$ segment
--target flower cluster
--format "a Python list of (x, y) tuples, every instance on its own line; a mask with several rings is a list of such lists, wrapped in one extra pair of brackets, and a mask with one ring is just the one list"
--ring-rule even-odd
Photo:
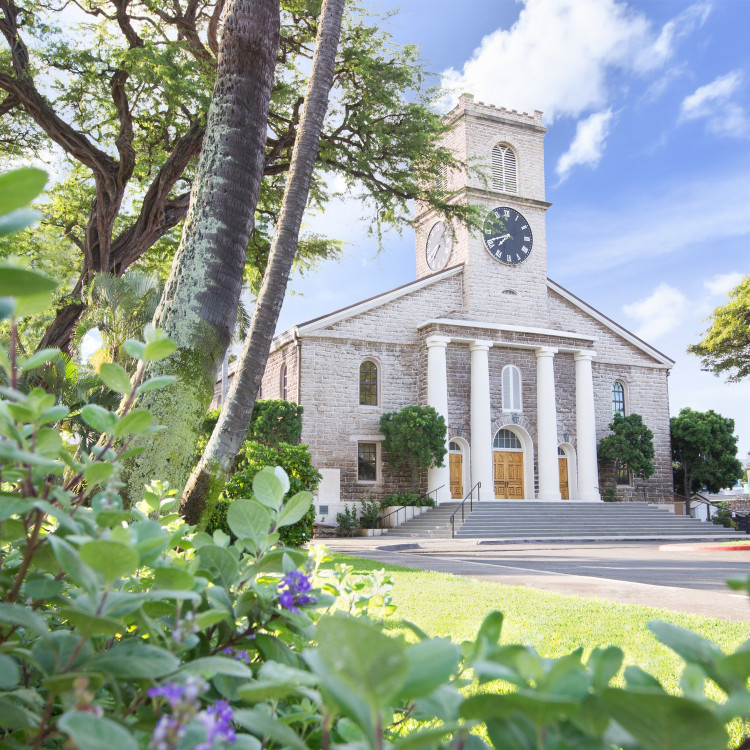
[(245, 662), (245, 663), (249, 664), (252, 662), (252, 658), (248, 651), (244, 650), (236, 650), (230, 647), (227, 647), (222, 650), (223, 654), (230, 656), (236, 660)]
[(171, 683), (151, 688), (146, 693), (153, 699), (164, 699), (169, 705), (172, 713), (162, 715), (157, 724), (151, 739), (151, 746), (156, 750), (175, 750), (181, 737), (185, 734), (187, 724), (194, 718), (201, 722), (206, 732), (206, 741), (196, 746), (195, 750), (211, 750), (217, 738), (220, 742), (235, 742), (236, 736), (231, 724), (233, 713), (227, 701), (220, 700), (205, 710), (200, 710), (200, 697), (208, 687), (205, 681), (196, 677), (189, 677), (185, 684)]
[(282, 607), (294, 613), (298, 613), (300, 606), (315, 603), (316, 599), (314, 595), (308, 593), (312, 587), (310, 577), (300, 570), (295, 570), (285, 576), (278, 585), (279, 593), (279, 602)]

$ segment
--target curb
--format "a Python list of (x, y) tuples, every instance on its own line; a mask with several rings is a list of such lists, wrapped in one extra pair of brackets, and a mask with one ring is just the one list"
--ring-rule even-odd
[(732, 552), (750, 552), (750, 544), (721, 545), (706, 543), (695, 543), (691, 544), (666, 544), (659, 547), (659, 551), (709, 551)]

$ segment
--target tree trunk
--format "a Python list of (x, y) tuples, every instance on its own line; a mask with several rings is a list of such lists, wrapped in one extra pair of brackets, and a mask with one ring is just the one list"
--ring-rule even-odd
[(232, 463), (240, 448), (249, 425), (256, 396), (259, 390), (297, 247), (300, 227), (307, 200), (334, 73), (336, 54), (339, 42), (344, 0), (325, 0), (321, 12), (311, 73), (278, 223), (250, 328), (226, 403), (201, 460), (190, 478), (183, 494), (181, 512), (188, 523), (197, 523), (208, 516), (228, 476)]
[(131, 504), (139, 499), (143, 486), (154, 479), (168, 480), (171, 486), (181, 491), (190, 472), (192, 455), (202, 421), (212, 397), (215, 379), (234, 327), (242, 285), (247, 246), (252, 229), (263, 172), (268, 113), (280, 32), (280, 0), (228, 0), (224, 12), (224, 27), (220, 44), (217, 77), (208, 116), (207, 125), (182, 237), (154, 321), (177, 345), (177, 351), (170, 358), (148, 365), (147, 377), (165, 374), (175, 375), (178, 381), (170, 388), (145, 394), (141, 402), (166, 429), (141, 440), (149, 449), (128, 461), (123, 474), (126, 500)]

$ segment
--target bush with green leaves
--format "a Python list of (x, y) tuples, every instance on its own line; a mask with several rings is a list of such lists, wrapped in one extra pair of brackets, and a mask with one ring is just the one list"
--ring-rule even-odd
[[(125, 511), (117, 489), (120, 460), (128, 454), (130, 437), (155, 429), (149, 413), (131, 406), (139, 391), (170, 386), (170, 378), (143, 380), (144, 362), (169, 356), (174, 346), (159, 332), (147, 326), (145, 341), (128, 340), (125, 351), (139, 362), (132, 380), (118, 363), (102, 369), (101, 380), (124, 397), (118, 414), (94, 404), (82, 407), (80, 416), (104, 435), (89, 453), (73, 450), (58, 430), (69, 409), (39, 387), (25, 393), (16, 387), (22, 374), (59, 355), (52, 349), (23, 357), (14, 346), (0, 357), (9, 384), (0, 387), (0, 745), (4, 748), (76, 748), (80, 750), (227, 750), (485, 750), (615, 750), (714, 750), (731, 746), (750, 748), (742, 723), (750, 713), (750, 640), (729, 655), (693, 632), (663, 623), (651, 623), (652, 633), (685, 660), (678, 694), (668, 694), (657, 680), (635, 665), (624, 666), (620, 648), (594, 648), (585, 660), (583, 647), (561, 658), (544, 658), (529, 647), (501, 642), (503, 614), (489, 613), (474, 640), (458, 644), (431, 637), (407, 622), (378, 620), (393, 614), (387, 575), (373, 575), (371, 595), (342, 566), (314, 577), (323, 555), (279, 547), (280, 530), (298, 522), (311, 507), (311, 495), (304, 491), (286, 498), (291, 482), (281, 467), (258, 470), (247, 497), (233, 501), (226, 521), (236, 541), (218, 530), (212, 536), (186, 526), (175, 512), (176, 492), (154, 480), (136, 505)], [(10, 320), (11, 340), (17, 335), (16, 321), (50, 285), (36, 271), (8, 264), (0, 268), (0, 317)], [(28, 214), (5, 215), (34, 197), (37, 181), (22, 173), (19, 181), (0, 174), (0, 235), (29, 222)], [(750, 590), (750, 580), (734, 586)]]
[(351, 506), (344, 503), (344, 510), (336, 514), (336, 519), (338, 526), (338, 531), (341, 536), (350, 537), (354, 535), (354, 533), (360, 526), (357, 512), (353, 504)]
[(380, 512), (380, 506), (376, 501), (371, 499), (371, 500), (362, 502), (361, 505), (359, 522), (362, 529), (374, 529), (378, 527), (378, 524)]
[[(272, 446), (252, 441), (245, 441), (238, 457), (238, 468), (226, 485), (216, 505), (206, 529), (209, 534), (218, 529), (231, 536), (231, 531), (226, 522), (227, 513), (235, 499), (251, 496), (254, 477), (266, 466), (281, 466), (288, 475), (292, 493), (306, 491), (312, 493), (317, 487), (322, 475), (313, 466), (308, 446), (282, 443)], [(281, 530), (281, 542), (291, 547), (300, 547), (311, 539), (315, 518), (315, 509), (311, 506), (305, 515), (294, 524)]]
[(435, 507), (435, 499), (426, 495), (422, 495), (417, 492), (407, 491), (409, 492), (396, 492), (381, 499), (380, 504), (381, 508), (396, 506)]

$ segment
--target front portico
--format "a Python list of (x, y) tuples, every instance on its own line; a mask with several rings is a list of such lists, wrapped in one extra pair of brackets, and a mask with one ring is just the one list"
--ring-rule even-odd
[[(427, 353), (427, 403), (443, 415), (449, 428), (446, 449), (465, 431), (470, 439), (461, 438), (462, 488), (464, 496), (468, 491), (463, 475), (468, 466), (471, 487), (480, 482), (479, 496), (481, 500), (514, 499), (562, 500), (564, 494), (567, 499), (598, 500), (594, 389), (591, 366), (596, 353), (588, 347), (594, 341), (569, 332), (446, 320), (428, 322), (419, 328), (430, 330), (423, 340)], [(529, 364), (533, 362), (533, 377), (525, 377), (526, 411), (522, 410), (520, 393), (512, 399), (505, 398), (496, 373), (511, 353), (523, 352)], [(575, 420), (564, 436), (559, 435), (558, 416), (559, 407), (556, 395), (556, 357), (567, 356), (567, 365), (574, 364), (575, 392), (575, 414), (569, 415), (568, 422)], [(447, 365), (449, 348), (457, 348), (462, 361), (468, 359), (469, 388), (463, 387), (463, 400), (468, 396), (468, 425), (461, 424), (461, 417), (451, 411), (449, 405), (461, 399), (461, 385), (450, 381)], [(436, 489), (437, 502), (452, 500), (450, 450), (442, 467), (429, 469), (428, 490)], [(462, 329), (470, 327), (489, 335), (485, 338), (468, 337)], [(519, 411), (508, 414), (508, 404)], [(559, 458), (562, 445), (565, 464)], [(529, 409), (529, 400), (537, 409)], [(457, 470), (454, 456), (454, 475)]]

